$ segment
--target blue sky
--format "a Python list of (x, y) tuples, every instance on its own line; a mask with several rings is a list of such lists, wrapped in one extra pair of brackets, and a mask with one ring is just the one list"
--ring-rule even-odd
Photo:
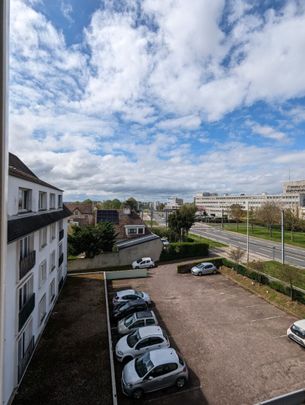
[(242, 193), (280, 192), (283, 181), (305, 179), (305, 74), (305, 2), (296, 0), (251, 2), (244, 0), (145, 0), (106, 1), (54, 0), (14, 0), (11, 5), (10, 116), (10, 150), (20, 156), (39, 176), (65, 190), (65, 200), (88, 198), (98, 199), (135, 197), (142, 200), (164, 200), (176, 194), (190, 201), (197, 192)]

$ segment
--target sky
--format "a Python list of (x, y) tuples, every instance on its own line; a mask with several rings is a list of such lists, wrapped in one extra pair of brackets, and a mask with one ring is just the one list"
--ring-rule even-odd
[(165, 200), (171, 196), (178, 196), (190, 201), (197, 192), (242, 193), (281, 192), (284, 180), (305, 180), (305, 0), (262, 0), (257, 2), (238, 0), (11, 0), (10, 30), (10, 119), (9, 150), (18, 155), (39, 177), (65, 190), (64, 199), (68, 201), (89, 198), (99, 200), (113, 198), (126, 199), (131, 196), (141, 200)]

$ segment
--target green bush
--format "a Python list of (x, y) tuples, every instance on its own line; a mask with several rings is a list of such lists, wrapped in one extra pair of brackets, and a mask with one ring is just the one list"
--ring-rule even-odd
[(189, 273), (192, 267), (203, 262), (209, 262), (213, 263), (218, 269), (223, 263), (223, 260), (224, 259), (216, 257), (218, 258), (209, 258), (198, 261), (194, 261), (190, 263), (186, 264), (177, 265), (177, 271), (180, 275), (181, 274)]
[(162, 227), (154, 227), (150, 230), (154, 233), (160, 237), (166, 237), (169, 241), (174, 242), (178, 241), (178, 236), (172, 231), (168, 228)]
[(204, 243), (177, 242), (175, 243), (171, 243), (167, 248), (163, 250), (160, 256), (160, 261), (176, 260), (185, 258), (194, 257), (201, 257), (208, 256), (209, 250), (209, 245)]

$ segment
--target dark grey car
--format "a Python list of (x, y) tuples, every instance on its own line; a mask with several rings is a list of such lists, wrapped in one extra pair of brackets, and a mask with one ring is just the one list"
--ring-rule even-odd
[(122, 305), (121, 305), (113, 311), (113, 317), (116, 321), (117, 320), (121, 319), (135, 312), (141, 311), (145, 311), (149, 308), (148, 307), (147, 303), (143, 300), (139, 299), (134, 301), (129, 301)]

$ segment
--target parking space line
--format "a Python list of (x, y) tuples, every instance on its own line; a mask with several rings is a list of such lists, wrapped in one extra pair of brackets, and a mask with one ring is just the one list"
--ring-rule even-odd
[(172, 397), (181, 395), (182, 394), (192, 392), (198, 389), (201, 389), (201, 383), (200, 385), (186, 389), (182, 390), (172, 393), (162, 396), (157, 397), (159, 398), (154, 398), (145, 400), (145, 403), (150, 403), (163, 400), (168, 398), (172, 398)]
[(267, 320), (274, 319), (282, 317), (282, 315), (278, 315), (276, 316), (269, 317), (263, 318), (262, 318), (251, 320), (251, 322), (254, 322)]
[(261, 303), (249, 305), (244, 308), (250, 308), (258, 306), (264, 305), (267, 303), (265, 302), (261, 302)]
[(273, 337), (276, 339), (283, 338), (283, 337), (287, 337), (287, 334), (283, 334), (283, 335)]

